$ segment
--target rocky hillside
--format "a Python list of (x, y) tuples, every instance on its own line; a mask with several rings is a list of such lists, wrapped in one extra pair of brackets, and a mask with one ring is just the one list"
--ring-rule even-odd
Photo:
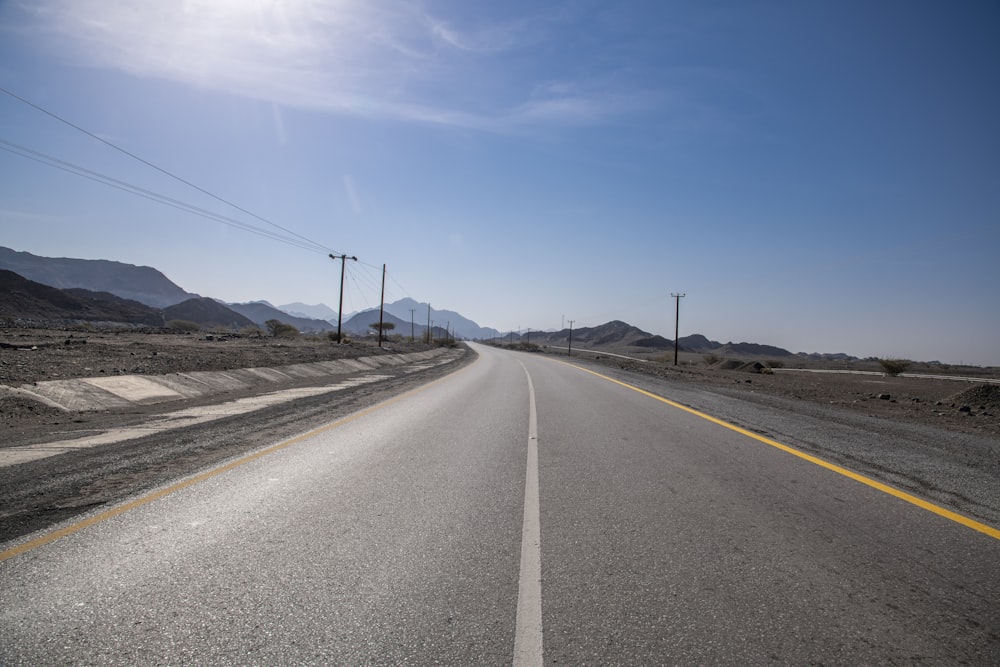
[(161, 309), (153, 308), (137, 301), (125, 299), (107, 292), (96, 292), (80, 288), (59, 289), (30, 280), (13, 272), (0, 269), (0, 318), (62, 324), (84, 322), (151, 327), (162, 327), (171, 320), (183, 320), (193, 322), (204, 328), (240, 329), (255, 326), (250, 320), (212, 300), (198, 297)]
[[(659, 335), (655, 335), (621, 321), (616, 320), (596, 327), (583, 327), (572, 331), (573, 345), (590, 348), (633, 347), (651, 349), (673, 350), (674, 342)], [(790, 351), (778, 347), (752, 343), (722, 343), (711, 340), (699, 334), (679, 338), (678, 344), (681, 351), (697, 353), (711, 353), (723, 356), (729, 355), (740, 357), (778, 357), (793, 356)], [(569, 344), (569, 329), (555, 332), (531, 332), (513, 336), (516, 340), (544, 345), (565, 346)]]
[(236, 331), (257, 326), (249, 319), (210, 298), (196, 297), (163, 309), (163, 316), (166, 321), (179, 320), (195, 322), (203, 328), (218, 328)]
[(157, 269), (113, 261), (42, 257), (0, 246), (0, 269), (12, 271), (30, 280), (59, 289), (80, 288), (96, 292), (106, 292), (122, 298), (140, 302), (154, 308), (163, 308), (197, 296), (187, 292), (172, 282)]
[[(581, 327), (572, 330), (573, 346), (579, 345), (589, 347), (627, 347), (632, 346), (650, 348), (666, 348), (673, 345), (672, 341), (652, 334), (622, 321), (616, 320), (594, 327)], [(520, 335), (520, 340), (528, 340), (532, 343), (562, 346), (569, 344), (570, 330), (564, 329), (556, 332), (531, 332)]]
[(61, 290), (30, 280), (8, 270), (0, 270), (0, 318), (60, 321), (109, 322), (137, 324), (147, 326), (162, 326), (164, 322), (162, 313), (141, 303), (121, 298), (108, 293), (93, 292), (81, 289)]

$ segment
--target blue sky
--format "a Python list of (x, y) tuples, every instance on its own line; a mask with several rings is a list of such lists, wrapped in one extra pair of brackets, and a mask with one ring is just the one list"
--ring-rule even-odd
[[(378, 305), (382, 263), (388, 264), (387, 301), (409, 296), (501, 329), (593, 326), (617, 318), (672, 338), (675, 292), (683, 292), (680, 333), (778, 345), (789, 349), (1000, 365), (1000, 39), (1000, 5), (994, 2), (410, 2), (272, 0), (166, 0), (150, 3), (102, 0), (10, 0), (0, 4), (0, 86), (245, 210), (233, 209), (2, 93), (0, 98), (0, 217), (0, 244), (41, 255), (109, 259), (156, 267), (186, 290), (231, 301), (336, 303), (339, 268), (328, 252), (351, 254), (345, 312)], [(295, 241), (290, 244), (137, 196), (27, 158), (34, 151)]]

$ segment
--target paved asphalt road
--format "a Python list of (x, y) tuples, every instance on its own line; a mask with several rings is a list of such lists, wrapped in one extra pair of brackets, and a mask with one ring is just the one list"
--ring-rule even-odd
[(1000, 533), (986, 526), (966, 525), (702, 417), (560, 361), (476, 346), (480, 361), (424, 388), (273, 448), (261, 456), (131, 503), (23, 552), (4, 551), (0, 571), (0, 664), (455, 664), (747, 664), (1000, 664)]

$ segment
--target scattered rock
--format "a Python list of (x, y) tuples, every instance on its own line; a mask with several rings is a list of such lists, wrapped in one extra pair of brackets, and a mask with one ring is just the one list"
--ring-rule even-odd
[(887, 393), (881, 393), (877, 395), (877, 398), (881, 400), (889, 400), (891, 399), (891, 395)]
[(1000, 385), (994, 384), (981, 384), (969, 388), (950, 397), (944, 400), (953, 401), (953, 405), (958, 404), (964, 407), (975, 405), (980, 406), (980, 409), (1000, 409)]

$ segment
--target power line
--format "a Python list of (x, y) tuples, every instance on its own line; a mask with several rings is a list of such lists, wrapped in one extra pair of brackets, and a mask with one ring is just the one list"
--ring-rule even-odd
[(0, 149), (40, 163), (153, 201), (202, 217), (290, 245), (314, 252), (326, 252), (322, 247), (300, 241), (250, 224), (182, 201), (141, 187), (34, 150), (0, 138)]
[[(172, 179), (289, 235), (285, 236), (253, 225), (138, 186), (8, 141), (0, 139), (1, 149), (41, 163), (168, 206), (296, 247), (314, 252), (338, 254), (330, 248), (305, 236), (261, 216), (109, 141), (73, 122), (1, 86), (0, 92), (53, 119)], [(411, 293), (390, 274), (389, 279), (399, 287), (403, 295)], [(372, 269), (380, 268), (363, 262), (356, 262)]]
[(283, 231), (311, 245), (329, 252), (334, 252), (325, 246), (250, 211), (191, 182), (131, 152), (36, 104), (0, 86), (0, 91), (38, 111), (58, 121), (159, 172), (210, 197), (258, 220)]

